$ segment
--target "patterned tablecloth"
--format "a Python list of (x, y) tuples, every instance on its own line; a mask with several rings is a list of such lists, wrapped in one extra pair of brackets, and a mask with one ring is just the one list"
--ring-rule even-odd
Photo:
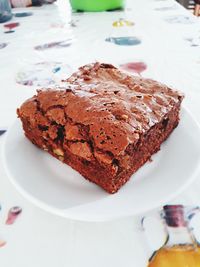
[[(93, 61), (106, 61), (142, 76), (156, 79), (180, 89), (187, 94), (183, 104), (190, 109), (194, 117), (200, 122), (200, 21), (173, 0), (136, 0), (127, 2), (126, 11), (121, 11), (97, 13), (71, 13), (69, 5), (65, 0), (58, 0), (56, 4), (37, 8), (21, 9), (14, 9), (13, 13), (32, 12), (31, 16), (22, 17), (15, 16), (12, 21), (0, 25), (0, 83), (1, 87), (0, 108), (0, 131), (6, 130), (16, 117), (15, 110), (24, 99), (33, 95), (37, 87), (52, 85), (69, 75), (81, 65)], [(5, 267), (38, 267), (47, 266), (70, 267), (89, 266), (141, 267), (146, 266), (149, 253), (143, 234), (137, 225), (137, 218), (127, 218), (116, 221), (103, 223), (84, 223), (60, 218), (47, 213), (34, 206), (22, 197), (11, 185), (0, 161), (0, 201), (1, 205), (0, 220), (0, 266)], [(176, 203), (200, 205), (200, 183), (197, 178), (195, 183), (172, 202)], [(5, 223), (9, 209), (14, 206), (18, 206), (22, 208), (20, 215), (13, 224)], [(158, 247), (162, 242), (156, 226), (154, 237), (156, 235), (154, 247)], [(0, 147), (2, 147), (4, 134), (0, 138)], [(200, 233), (196, 227), (196, 235), (200, 237)], [(196, 225), (200, 222), (196, 219)]]

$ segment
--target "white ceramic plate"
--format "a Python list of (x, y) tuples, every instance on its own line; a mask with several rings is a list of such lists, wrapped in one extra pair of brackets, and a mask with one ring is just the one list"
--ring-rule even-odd
[(7, 133), (4, 148), (4, 160), (7, 172), (12, 182), (23, 195), (38, 206), (50, 212), (69, 218), (88, 221), (102, 221), (130, 215), (137, 215), (158, 207), (172, 199), (186, 188), (194, 179), (199, 171), (200, 161), (200, 128), (185, 108), (181, 113), (181, 120), (179, 125), (174, 131), (166, 142), (162, 146), (160, 151), (153, 156), (153, 162), (145, 164), (117, 194), (110, 195), (94, 184), (87, 181), (78, 173), (65, 164), (62, 163), (45, 152), (37, 148), (25, 138), (23, 132), (20, 121), (18, 119)]

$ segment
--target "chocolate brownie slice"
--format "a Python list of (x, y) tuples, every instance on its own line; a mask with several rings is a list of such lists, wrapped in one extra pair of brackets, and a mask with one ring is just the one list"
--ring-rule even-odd
[(162, 143), (170, 134), (177, 125), (179, 121), (179, 116), (180, 106), (183, 98), (182, 94), (164, 85), (150, 79), (146, 79), (139, 77), (130, 76), (122, 72), (110, 64), (93, 63), (82, 67), (67, 80), (64, 88), (47, 89), (39, 90), (37, 94), (23, 104), (17, 111), (17, 113), (22, 122), (25, 135), (30, 139), (32, 143), (45, 150), (60, 160), (66, 163), (76, 170), (86, 178), (100, 186), (110, 193), (114, 193), (118, 191), (120, 187), (128, 181), (132, 174), (138, 170), (143, 164), (151, 158), (151, 155), (159, 150)]

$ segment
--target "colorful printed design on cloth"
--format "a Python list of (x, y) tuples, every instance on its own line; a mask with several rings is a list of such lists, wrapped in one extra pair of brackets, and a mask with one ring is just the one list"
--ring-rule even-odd
[(143, 62), (137, 61), (139, 62), (130, 62), (123, 64), (120, 65), (120, 68), (131, 73), (135, 73), (141, 76), (141, 73), (145, 71), (147, 69), (147, 65)]
[(9, 44), (7, 43), (0, 43), (0, 49), (6, 48), (5, 47)]
[(69, 24), (70, 24), (71, 27), (77, 27), (77, 22), (79, 22), (79, 20), (77, 18), (76, 20), (72, 19)]
[(29, 86), (48, 86), (56, 84), (54, 83), (58, 83), (63, 79), (64, 79), (69, 75), (72, 73), (72, 69), (68, 64), (64, 64), (60, 62), (41, 62), (31, 65), (29, 65), (29, 67), (24, 69), (17, 73), (16, 80), (17, 83), (22, 85)]
[(109, 37), (105, 39), (106, 42), (110, 42), (116, 44), (116, 45), (127, 46), (133, 46), (138, 45), (142, 42), (141, 41), (139, 38), (130, 36), (126, 36), (128, 37)]
[(200, 34), (199, 36), (192, 38), (187, 38), (184, 40), (188, 41), (191, 47), (199, 47), (200, 45)]
[(8, 31), (3, 32), (5, 33), (12, 33), (16, 31), (12, 30), (20, 25), (21, 24), (17, 22), (13, 22), (13, 23), (4, 24), (4, 27), (8, 29)]
[(12, 14), (16, 17), (21, 17), (19, 18), (23, 17), (32, 16), (33, 14), (33, 12), (20, 12)]
[(6, 131), (7, 130), (2, 129), (4, 130), (0, 130), (0, 136), (4, 134)]
[(52, 48), (62, 48), (69, 47), (72, 43), (72, 39), (68, 39), (66, 40), (65, 40), (57, 42), (53, 42), (40, 45), (34, 47), (35, 50), (42, 51)]
[(177, 5), (171, 5), (173, 6), (168, 6), (156, 8), (153, 10), (160, 11), (167, 11), (174, 10), (178, 9)]
[(189, 16), (179, 15), (175, 15), (177, 16), (170, 16), (165, 18), (165, 21), (172, 24), (176, 23), (179, 24), (190, 24), (195, 23), (195, 22), (194, 18), (193, 18)]
[(6, 245), (6, 241), (2, 239), (0, 239), (0, 248), (5, 246)]
[(121, 27), (128, 26), (132, 26), (135, 24), (131, 21), (129, 21), (122, 18), (121, 18), (117, 21), (113, 22), (112, 26), (115, 27)]
[(15, 206), (11, 208), (8, 212), (7, 218), (6, 220), (6, 224), (9, 225), (14, 224), (14, 223), (19, 216), (22, 212), (22, 208), (18, 206)]
[(50, 26), (52, 28), (64, 28), (66, 24), (67, 23), (59, 22), (58, 23), (54, 22), (56, 23), (51, 23)]
[[(10, 208), (8, 212), (7, 217), (5, 224), (7, 225), (11, 225), (15, 223), (16, 220), (22, 212), (22, 208), (18, 206), (13, 206), (15, 207)], [(5, 246), (7, 243), (4, 239), (0, 237), (0, 248)], [(0, 209), (1, 211), (1, 207), (0, 205)]]

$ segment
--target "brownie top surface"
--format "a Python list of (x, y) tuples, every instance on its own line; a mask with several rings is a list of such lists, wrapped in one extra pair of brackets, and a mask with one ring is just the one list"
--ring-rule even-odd
[(162, 120), (172, 107), (182, 100), (183, 96), (181, 93), (150, 79), (145, 79), (140, 77), (128, 75), (109, 64), (94, 63), (83, 66), (69, 78), (65, 81), (66, 83), (63, 88), (39, 90), (37, 95), (25, 102), (18, 111), (20, 117), (27, 117), (40, 116), (43, 124), (47, 123), (43, 117), (62, 125), (66, 125), (68, 119), (71, 124), (87, 127), (88, 131), (89, 139), (93, 142), (93, 146), (104, 151), (110, 152), (115, 156), (122, 155), (129, 144), (136, 144), (141, 135), (147, 131), (155, 124)]

